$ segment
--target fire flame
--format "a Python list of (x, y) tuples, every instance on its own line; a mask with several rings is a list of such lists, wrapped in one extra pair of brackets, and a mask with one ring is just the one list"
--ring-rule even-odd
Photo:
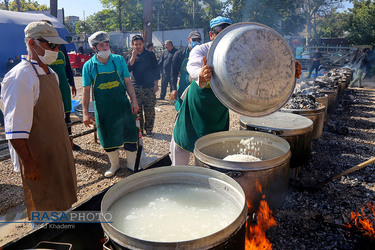
[[(375, 204), (371, 203), (372, 202), (367, 202), (365, 206), (363, 206), (360, 212), (351, 212), (351, 219), (353, 223), (347, 223), (345, 226), (350, 229), (355, 229), (357, 230), (363, 235), (370, 238), (371, 240), (375, 240), (375, 230), (374, 226), (375, 218)], [(372, 216), (370, 213), (366, 213), (366, 211), (372, 212)]]
[[(257, 225), (251, 225), (247, 221), (246, 228), (247, 230), (246, 235), (245, 248), (246, 250), (261, 249), (272, 249), (272, 244), (268, 240), (265, 233), (270, 228), (277, 225), (275, 220), (272, 215), (272, 211), (265, 200), (265, 196), (266, 195), (262, 194), (262, 200), (260, 202), (259, 209), (257, 215)], [(262, 193), (262, 189), (259, 183), (257, 181), (256, 186), (258, 192)], [(249, 203), (246, 204), (250, 207)]]

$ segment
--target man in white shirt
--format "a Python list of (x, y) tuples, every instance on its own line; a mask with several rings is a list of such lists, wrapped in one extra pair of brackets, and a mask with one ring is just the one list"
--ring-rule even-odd
[(186, 69), (189, 73), (189, 77), (193, 80), (188, 90), (185, 98), (182, 104), (175, 124), (170, 147), (170, 157), (172, 161), (172, 165), (188, 165), (190, 156), (194, 149), (194, 145), (196, 140), (201, 137), (208, 134), (221, 131), (225, 131), (229, 129), (229, 111), (216, 97), (210, 87), (209, 83), (212, 73), (212, 67), (206, 64), (206, 59), (213, 40), (222, 30), (232, 24), (229, 18), (219, 16), (210, 21), (210, 36), (211, 42), (195, 46), (190, 53)]
[(25, 38), (28, 54), (21, 62), (5, 75), (2, 84), (1, 96), (4, 102), (5, 124), (6, 139), (8, 139), (19, 157), (21, 165), (21, 174), (24, 190), (25, 199), (29, 220), (33, 211), (63, 211), (69, 209), (73, 203), (77, 201), (76, 191), (77, 191), (76, 175), (72, 150), (64, 118), (64, 112), (61, 100), (61, 95), (58, 84), (58, 77), (48, 65), (55, 61), (57, 57), (59, 44), (67, 43), (57, 35), (58, 34), (51, 24), (44, 22), (31, 22), (25, 29)]

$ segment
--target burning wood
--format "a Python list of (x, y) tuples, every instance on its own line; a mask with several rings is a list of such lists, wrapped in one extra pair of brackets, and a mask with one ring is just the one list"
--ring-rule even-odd
[(374, 225), (375, 219), (375, 204), (371, 202), (369, 202), (364, 206), (363, 206), (360, 212), (351, 212), (351, 216), (350, 216), (352, 221), (346, 224), (345, 226), (349, 229), (361, 234), (363, 236), (373, 241), (375, 240), (375, 229)]
[(272, 249), (272, 245), (267, 238), (265, 232), (270, 228), (277, 225), (277, 224), (272, 214), (273, 214), (265, 200), (265, 196), (262, 192), (262, 188), (258, 182), (256, 183), (257, 189), (262, 195), (262, 199), (260, 202), (259, 209), (257, 215), (257, 222), (254, 226), (248, 221), (246, 225), (247, 232), (246, 233), (245, 249), (249, 250), (260, 249)]

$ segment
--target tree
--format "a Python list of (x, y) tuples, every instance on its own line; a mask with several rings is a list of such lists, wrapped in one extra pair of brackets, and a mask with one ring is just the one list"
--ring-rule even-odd
[(362, 0), (358, 1), (354, 1), (353, 9), (349, 9), (348, 16), (349, 16), (347, 24), (347, 30), (348, 32), (347, 39), (354, 44), (375, 45), (375, 2), (368, 0)]
[(230, 14), (234, 22), (244, 21), (257, 22), (268, 26), (274, 29), (284, 35), (294, 34), (301, 31), (303, 29), (304, 19), (298, 11), (299, 1), (295, 0), (232, 0), (230, 2), (232, 6), (231, 14)]
[(345, 32), (347, 28), (348, 24), (347, 20), (349, 18), (347, 13), (341, 13), (337, 12), (337, 9), (333, 8), (328, 14), (321, 18), (316, 21), (318, 37), (333, 38), (341, 37), (345, 36)]
[(306, 32), (307, 30), (306, 41), (307, 45), (312, 38), (319, 38), (317, 30), (317, 19), (321, 17), (330, 12), (332, 8), (336, 9), (341, 6), (341, 0), (304, 0), (300, 1), (300, 11), (302, 15), (304, 15), (306, 22)]
[(101, 3), (107, 8), (115, 13), (116, 13), (114, 21), (111, 26), (114, 30), (129, 31), (142, 30), (143, 26), (143, 1), (135, 0), (101, 0)]
[(90, 34), (93, 33), (91, 28), (87, 23), (87, 22), (79, 20), (76, 25), (75, 29), (77, 34), (84, 33)]
[[(45, 5), (40, 5), (37, 1), (27, 0), (29, 1), (21, 0), (13, 1), (5, 0), (3, 4), (2, 2), (0, 5), (0, 9), (3, 9), (13, 11), (18, 11), (22, 12), (29, 11), (40, 11), (47, 10), (47, 6)], [(8, 8), (6, 7), (8, 4)], [(18, 6), (17, 4), (18, 2)]]

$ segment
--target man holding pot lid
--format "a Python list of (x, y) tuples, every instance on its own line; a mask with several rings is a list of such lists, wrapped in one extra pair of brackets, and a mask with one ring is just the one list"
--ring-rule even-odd
[[(112, 177), (120, 167), (119, 162), (119, 149), (122, 145), (126, 151), (127, 162), (127, 166), (130, 171), (134, 171), (137, 152), (138, 133), (134, 114), (139, 110), (135, 93), (127, 66), (124, 58), (119, 55), (111, 54), (109, 43), (109, 37), (107, 33), (103, 31), (97, 31), (88, 38), (89, 45), (96, 53), (91, 59), (84, 64), (82, 76), (83, 90), (83, 121), (86, 126), (90, 126), (95, 120), (98, 131), (98, 135), (100, 143), (108, 155), (111, 166), (109, 170), (105, 172), (104, 177)], [(92, 87), (93, 98), (95, 101), (95, 119), (89, 113), (90, 88)], [(131, 104), (127, 98), (126, 91), (131, 99)]]
[[(179, 112), (175, 125), (170, 146), (170, 157), (172, 161), (172, 165), (187, 165), (189, 161), (190, 155), (194, 149), (194, 145), (197, 139), (208, 134), (221, 131), (227, 131), (229, 128), (229, 111), (216, 97), (209, 84), (212, 74), (212, 67), (206, 64), (209, 50), (212, 44), (212, 42), (221, 31), (232, 24), (229, 18), (218, 16), (210, 21), (210, 31), (209, 33), (211, 42), (196, 46), (190, 53), (189, 60), (187, 64), (187, 70), (190, 76), (193, 80), (188, 90)], [(296, 76), (298, 79), (301, 74), (301, 65), (296, 61)]]
[(69, 209), (76, 200), (77, 182), (72, 150), (64, 118), (64, 112), (61, 94), (59, 88), (58, 76), (48, 65), (56, 61), (60, 44), (67, 44), (64, 40), (60, 38), (54, 27), (46, 22), (32, 22), (25, 27), (25, 41), (28, 53), (27, 58), (25, 58), (10, 71), (6, 74), (2, 84), (2, 90), (1, 94), (4, 102), (6, 139), (8, 139), (18, 155), (21, 162), (21, 174), (26, 205), (29, 219), (32, 211), (63, 211)]
[(209, 83), (212, 73), (212, 68), (206, 64), (206, 58), (213, 40), (222, 30), (233, 23), (229, 18), (218, 16), (210, 21), (210, 30), (209, 34), (211, 42), (195, 46), (190, 53), (189, 59), (187, 65), (187, 70), (192, 80), (184, 100), (180, 108), (173, 132), (170, 148), (170, 157), (172, 161), (172, 165), (188, 165), (190, 156), (194, 149), (194, 145), (197, 139), (208, 134), (221, 131), (227, 131), (229, 128), (229, 111), (216, 97), (210, 87)]

